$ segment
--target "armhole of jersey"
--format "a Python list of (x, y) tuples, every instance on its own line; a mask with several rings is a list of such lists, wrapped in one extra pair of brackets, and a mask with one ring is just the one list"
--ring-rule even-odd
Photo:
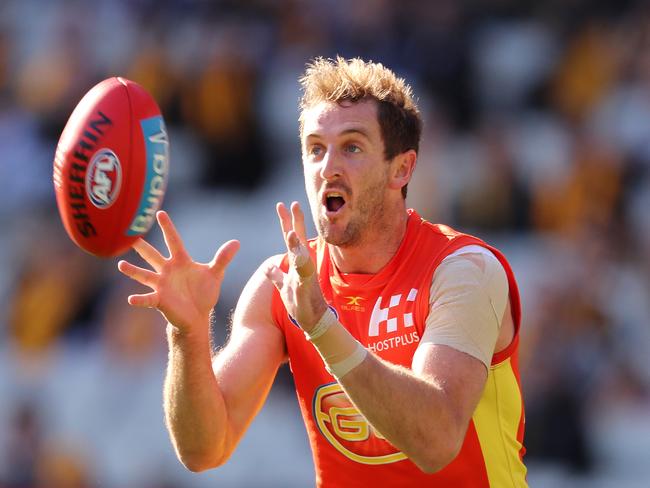
[[(272, 300), (271, 305), (272, 309), (271, 311), (274, 325), (284, 334), (285, 334), (284, 326), (287, 313), (281, 298), (278, 290), (273, 286)], [(285, 273), (287, 269), (287, 257), (285, 254), (282, 259), (280, 267)]]
[(493, 354), (491, 365), (494, 366), (499, 364), (513, 356), (518, 347), (519, 339), (519, 333), (521, 325), (521, 304), (519, 292), (513, 271), (505, 257), (500, 251), (492, 247), (488, 246), (486, 247), (494, 254), (501, 264), (506, 272), (509, 289), (509, 302), (513, 321), (514, 333), (512, 340), (503, 350)]
[(278, 290), (274, 288), (272, 298), (272, 316), (274, 325), (284, 334), (284, 328), (281, 317), (281, 310), (284, 309)]
[(501, 363), (512, 356), (516, 349), (519, 341), (519, 335), (518, 330), (515, 324), (515, 332), (512, 340), (508, 346), (504, 349), (498, 352), (493, 354), (491, 366), (495, 366)]

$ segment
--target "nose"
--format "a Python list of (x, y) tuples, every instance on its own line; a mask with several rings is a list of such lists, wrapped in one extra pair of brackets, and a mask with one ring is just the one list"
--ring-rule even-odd
[(335, 147), (329, 147), (321, 162), (320, 175), (323, 180), (331, 180), (335, 179), (341, 175), (343, 170), (342, 164), (343, 164), (342, 158), (337, 153)]

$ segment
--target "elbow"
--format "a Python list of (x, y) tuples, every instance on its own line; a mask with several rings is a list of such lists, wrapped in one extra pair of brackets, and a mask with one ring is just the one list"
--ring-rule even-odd
[(201, 463), (197, 463), (193, 461), (185, 461), (181, 460), (181, 462), (185, 468), (191, 472), (196, 473), (200, 473), (208, 470), (212, 468), (210, 465), (205, 464)]
[(179, 460), (187, 470), (196, 473), (202, 472), (222, 466), (227, 460), (226, 456), (219, 457), (212, 453), (202, 452), (182, 452), (177, 450), (177, 456)]
[(219, 466), (217, 464), (207, 463), (203, 462), (199, 460), (189, 459), (181, 459), (181, 462), (186, 469), (194, 473), (200, 473)]
[(412, 458), (412, 460), (420, 470), (427, 474), (433, 474), (438, 472), (447, 466), (456, 458), (460, 451), (462, 446), (462, 438), (458, 443), (454, 440), (433, 442), (422, 448), (419, 452), (417, 456)]

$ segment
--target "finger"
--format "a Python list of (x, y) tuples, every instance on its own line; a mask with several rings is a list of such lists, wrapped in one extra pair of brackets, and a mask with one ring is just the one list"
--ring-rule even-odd
[(132, 245), (132, 248), (151, 266), (157, 271), (160, 271), (164, 263), (165, 259), (159, 252), (158, 250), (142, 238), (138, 238)]
[(285, 203), (280, 202), (276, 204), (276, 209), (280, 223), (283, 234), (284, 239), (286, 245), (287, 239), (287, 234), (292, 228), (291, 214), (284, 204)]
[(210, 270), (218, 276), (222, 276), (225, 272), (226, 268), (232, 260), (240, 248), (240, 241), (232, 240), (225, 243), (219, 248), (211, 262), (209, 264)]
[(138, 307), (150, 308), (154, 308), (158, 306), (158, 295), (156, 291), (145, 294), (141, 294), (131, 295), (128, 298), (128, 303), (133, 306)]
[(283, 286), (285, 274), (281, 269), (274, 265), (269, 265), (264, 271), (267, 278), (272, 282), (276, 289), (281, 290)]
[(183, 242), (168, 213), (164, 211), (158, 211), (156, 215), (157, 219), (162, 231), (165, 242), (170, 253), (170, 257), (182, 257), (187, 255)]
[(294, 231), (290, 231), (287, 238), (290, 255), (290, 257), (294, 267), (301, 278), (306, 278), (311, 276), (315, 271), (315, 267), (312, 261), (307, 248), (300, 240), (296, 232)]
[(149, 270), (138, 267), (126, 261), (122, 260), (118, 262), (118, 270), (130, 278), (142, 284), (153, 288), (158, 282), (159, 275)]
[(294, 201), (291, 205), (292, 226), (294, 231), (298, 234), (298, 236), (303, 243), (306, 243), (307, 241), (305, 226), (304, 215), (299, 203)]

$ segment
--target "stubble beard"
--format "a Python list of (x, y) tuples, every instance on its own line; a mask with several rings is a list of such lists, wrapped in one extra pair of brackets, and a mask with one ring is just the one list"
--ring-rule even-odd
[(345, 227), (342, 231), (336, 231), (334, 227), (324, 215), (319, 215), (316, 224), (319, 235), (329, 244), (342, 248), (348, 248), (362, 242), (363, 238), (368, 235), (368, 231), (374, 228), (379, 230), (387, 225), (383, 220), (385, 213), (384, 193), (386, 186), (386, 182), (382, 180), (370, 185), (362, 190), (359, 194), (355, 211)]

